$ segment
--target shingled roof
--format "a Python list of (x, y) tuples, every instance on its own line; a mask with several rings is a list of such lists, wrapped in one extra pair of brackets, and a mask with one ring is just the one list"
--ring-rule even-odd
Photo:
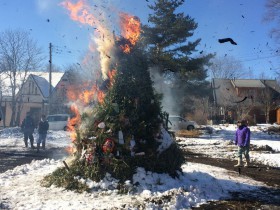
[[(45, 78), (35, 75), (32, 74), (29, 76), (33, 77), (33, 78), (37, 85), (43, 96), (44, 97), (46, 98), (49, 97), (49, 87), (50, 87), (49, 83)], [(52, 85), (52, 91), (54, 87)]]
[(261, 81), (261, 80), (245, 79), (233, 79), (235, 80), (231, 80), (231, 84), (232, 83), (234, 87), (239, 88), (265, 88), (265, 86)]
[[(42, 94), (47, 98), (49, 93), (46, 93), (49, 88), (49, 73), (47, 72), (27, 72), (26, 76), (25, 77), (25, 82), (28, 77), (29, 76), (33, 75), (33, 77), (36, 82), (41, 90)], [(10, 83), (10, 79), (5, 72), (0, 75), (1, 83), (1, 89), (3, 97), (8, 97), (12, 95), (12, 91)], [(52, 86), (54, 87), (57, 85), (64, 73), (58, 72), (53, 72), (52, 75)], [(17, 89), (16, 90), (16, 94), (19, 90), (19, 88), (24, 80), (24, 72), (21, 74), (17, 74), (16, 79), (16, 85)]]
[(276, 80), (262, 80), (263, 83), (279, 93), (280, 93), (280, 87)]

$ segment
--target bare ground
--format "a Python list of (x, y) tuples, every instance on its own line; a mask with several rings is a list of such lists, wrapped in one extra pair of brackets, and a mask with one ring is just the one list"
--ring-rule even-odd
[(246, 176), (251, 178), (255, 180), (263, 182), (271, 187), (268, 188), (264, 187), (257, 192), (248, 191), (232, 192), (232, 198), (229, 200), (216, 201), (212, 201), (193, 209), (214, 209), (221, 210), (227, 209), (231, 210), (262, 209), (280, 209), (280, 168), (270, 167), (261, 164), (253, 163), (251, 167), (245, 168), (235, 168), (236, 161), (229, 160), (225, 159), (219, 159), (208, 157), (205, 155), (191, 152), (186, 150), (185, 154), (187, 162), (191, 162), (205, 164), (223, 168), (237, 173), (241, 176)]
[(0, 146), (0, 173), (2, 173), (17, 166), (30, 163), (34, 160), (41, 160), (46, 158), (55, 159), (60, 159), (66, 156), (67, 154), (65, 150), (66, 149), (56, 148), (49, 148), (45, 150), (41, 150), (38, 152), (34, 149), (27, 148), (19, 151), (11, 147), (7, 150), (7, 146), (3, 147)]

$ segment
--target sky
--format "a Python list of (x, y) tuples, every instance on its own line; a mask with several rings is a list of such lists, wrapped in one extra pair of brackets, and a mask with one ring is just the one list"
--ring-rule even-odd
[[(216, 53), (218, 57), (230, 56), (240, 61), (245, 71), (248, 72), (247, 78), (258, 78), (262, 74), (269, 78), (276, 78), (275, 72), (280, 70), (279, 54), (276, 52), (279, 47), (273, 38), (270, 32), (275, 24), (263, 21), (266, 11), (265, 4), (266, 0), (253, 1), (249, 0), (186, 0), (184, 4), (180, 7), (179, 11), (189, 15), (198, 23), (198, 28), (195, 30), (193, 39), (201, 38), (202, 40), (197, 50), (203, 53)], [(45, 65), (48, 65), (49, 55), (49, 43), (53, 44), (52, 53), (52, 61), (54, 65), (63, 69), (72, 64), (80, 64), (87, 54), (92, 37), (98, 35), (94, 30), (94, 26), (85, 25), (72, 20), (69, 16), (69, 11), (62, 6), (62, 0), (30, 0), (26, 1), (18, 0), (0, 0), (0, 32), (10, 29), (23, 29), (28, 31), (32, 39), (36, 40), (38, 44), (42, 49), (45, 57)], [(108, 19), (107, 24), (111, 31), (118, 33), (120, 30), (116, 21), (118, 13), (122, 11), (138, 16), (143, 24), (147, 24), (147, 18), (150, 11), (146, 5), (154, 0), (83, 0), (90, 5), (90, 11), (99, 8)], [(238, 45), (233, 45), (226, 43), (222, 44), (218, 42), (218, 39), (231, 37)], [(77, 3), (77, 0), (71, 0), (72, 3)]]
[[(0, 208), (5, 209), (37, 209), (48, 210), (59, 209), (63, 210), (74, 209), (109, 209), (125, 207), (125, 209), (139, 209), (139, 204), (143, 205), (143, 209), (158, 209), (164, 207), (157, 201), (163, 201), (165, 209), (188, 209), (192, 206), (197, 206), (208, 201), (215, 200), (231, 199), (231, 192), (243, 192), (248, 193), (251, 197), (256, 192), (261, 192), (266, 185), (262, 182), (256, 181), (246, 176), (240, 175), (236, 172), (213, 166), (195, 163), (187, 162), (182, 165), (182, 172), (178, 179), (173, 179), (169, 175), (165, 174), (152, 173), (141, 168), (137, 168), (132, 181), (126, 181), (125, 184), (128, 190), (128, 194), (120, 194), (116, 188), (118, 181), (108, 174), (104, 179), (99, 182), (95, 182), (91, 180), (80, 177), (75, 177), (82, 183), (86, 183), (91, 190), (87, 193), (78, 193), (53, 186), (47, 188), (41, 186), (41, 182), (44, 177), (60, 167), (64, 167), (62, 162), (66, 157), (56, 160), (50, 159), (34, 160), (29, 164), (25, 164), (6, 171), (0, 174)], [(218, 125), (212, 127), (214, 132), (211, 136), (207, 134), (203, 135), (198, 138), (177, 138), (179, 144), (197, 153), (205, 154), (213, 158), (234, 159), (237, 147), (229, 143), (234, 137), (236, 125)], [(252, 133), (251, 140), (251, 144), (259, 147), (269, 145), (276, 153), (269, 153), (258, 151), (251, 152), (251, 160), (257, 163), (261, 163), (267, 166), (280, 167), (280, 146), (279, 135), (269, 135), (263, 131), (267, 129), (267, 125), (260, 125), (256, 126), (250, 126)], [(0, 134), (0, 150), (8, 153), (16, 150), (31, 153), (24, 146), (22, 135), (17, 128), (3, 129)], [(64, 148), (69, 145), (70, 141), (69, 133), (64, 131), (49, 131), (46, 144), (46, 149), (50, 150), (54, 148)], [(258, 193), (257, 198), (261, 200), (266, 199), (271, 203), (271, 199), (278, 200), (276, 195), (265, 194), (262, 198)], [(132, 187), (132, 183), (140, 183), (136, 186)], [(34, 138), (37, 139), (37, 133)]]

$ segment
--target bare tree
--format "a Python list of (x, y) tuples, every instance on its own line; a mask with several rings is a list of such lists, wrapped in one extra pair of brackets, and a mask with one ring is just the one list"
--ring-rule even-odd
[(271, 22), (276, 22), (277, 25), (271, 30), (271, 35), (273, 35), (274, 36), (276, 40), (280, 40), (280, 4), (279, 0), (267, 0), (265, 5), (266, 7), (266, 12), (264, 17), (264, 21)]
[[(274, 27), (272, 28), (270, 32), (270, 36), (274, 38), (275, 41), (279, 44), (280, 44), (280, 4), (279, 0), (266, 0), (266, 5), (265, 3), (266, 11), (265, 15), (263, 19), (266, 22), (272, 22), (276, 23)], [(275, 72), (277, 76), (277, 80), (280, 84), (280, 71), (278, 68)], [(275, 54), (277, 55), (278, 53), (278, 49)], [(279, 45), (278, 48), (279, 50)]]
[[(269, 123), (270, 121), (270, 115), (269, 115), (271, 111), (275, 109), (277, 107), (278, 93), (266, 85), (266, 87), (261, 91), (259, 96), (257, 99), (257, 103), (260, 104), (260, 107), (263, 112), (264, 112), (265, 116), (266, 123)], [(264, 83), (267, 83), (265, 82), (267, 81), (263, 80)]]
[(3, 118), (3, 125), (5, 128), (5, 116), (3, 116), (2, 103), (3, 99), (3, 95), (2, 88), (3, 86), (1, 78), (0, 79), (0, 118)]
[(246, 72), (242, 69), (244, 69), (240, 61), (231, 56), (227, 56), (223, 57), (217, 57), (212, 60), (212, 64), (210, 67), (210, 71), (212, 78), (220, 78), (227, 79), (240, 78), (246, 74)]
[(10, 126), (14, 126), (20, 122), (16, 122), (17, 116), (17, 106), (22, 102), (21, 97), (16, 96), (17, 91), (21, 88), (18, 84), (23, 85), (27, 78), (27, 73), (31, 70), (38, 68), (41, 60), (41, 50), (37, 46), (36, 42), (32, 40), (29, 36), (28, 32), (18, 29), (16, 30), (6, 30), (0, 34), (0, 72), (9, 78), (11, 90), (11, 104), (12, 114), (10, 124)]
[(188, 118), (193, 120), (200, 124), (207, 124), (207, 120), (210, 119), (209, 114), (211, 117), (209, 101), (209, 97), (204, 97), (200, 98), (193, 98), (195, 110), (194, 108), (193, 113), (187, 115)]
[(236, 105), (235, 101), (234, 103), (235, 93), (227, 88), (223, 88), (221, 91), (221, 98), (219, 104), (218, 110), (216, 110), (216, 114), (223, 116), (223, 120), (225, 121), (229, 120), (226, 118), (228, 117), (227, 114), (228, 113), (232, 110), (234, 110), (236, 106)]
[[(250, 111), (254, 108), (255, 104), (255, 100), (254, 102), (253, 98), (249, 98), (244, 101), (240, 103), (236, 103), (236, 113), (239, 119), (250, 118), (250, 114), (249, 116)], [(247, 119), (251, 121), (254, 119)], [(255, 124), (255, 121), (254, 122)]]
[(233, 122), (233, 120), (239, 119), (248, 116), (249, 113), (253, 106), (253, 102), (250, 97), (245, 97), (249, 94), (245, 91), (240, 92), (240, 95), (238, 96), (235, 88), (231, 88), (231, 84), (220, 86), (216, 89), (219, 90), (219, 98), (217, 102), (217, 106), (214, 111), (215, 113), (214, 115), (218, 117), (218, 120), (222, 120), (226, 122)]
[(267, 87), (261, 92), (261, 94), (258, 100), (261, 105), (262, 105), (261, 107), (263, 110), (265, 114), (265, 117), (266, 123), (269, 123), (269, 114), (271, 110), (273, 110), (274, 107), (275, 109), (275, 103), (273, 103), (273, 95), (271, 90)]

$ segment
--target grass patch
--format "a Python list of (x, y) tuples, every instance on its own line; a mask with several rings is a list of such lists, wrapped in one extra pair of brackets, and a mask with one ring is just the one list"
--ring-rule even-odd
[(178, 130), (180, 131), (176, 131), (175, 136), (176, 134), (176, 137), (193, 138), (198, 138), (202, 133), (201, 131), (197, 130)]

